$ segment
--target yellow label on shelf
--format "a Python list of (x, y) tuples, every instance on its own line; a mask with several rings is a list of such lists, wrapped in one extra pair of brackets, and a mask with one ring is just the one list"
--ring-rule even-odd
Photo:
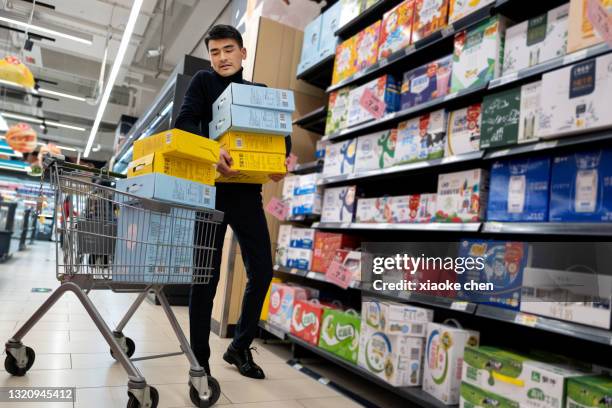
[(165, 155), (160, 153), (154, 153), (135, 160), (130, 163), (128, 169), (128, 177), (132, 177), (152, 173), (159, 173), (181, 178), (209, 185), (215, 185), (216, 170), (214, 165), (208, 163)]
[(245, 132), (231, 131), (226, 133), (218, 139), (220, 146), (229, 151), (232, 150), (257, 152), (286, 154), (285, 136), (275, 135), (251, 133)]
[(133, 155), (133, 161), (153, 153), (161, 153), (167, 156), (177, 157), (215, 164), (219, 159), (219, 143), (210, 139), (178, 129), (171, 129), (134, 142)]

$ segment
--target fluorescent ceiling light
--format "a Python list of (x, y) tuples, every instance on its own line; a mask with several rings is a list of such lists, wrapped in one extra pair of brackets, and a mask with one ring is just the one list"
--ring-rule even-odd
[(1, 113), (0, 115), (0, 132), (6, 132), (8, 129), (8, 125), (6, 121), (2, 115)]
[(119, 48), (110, 73), (98, 110), (84, 153), (84, 158), (88, 157), (101, 121), (113, 87), (122, 64), (131, 37), (141, 8), (143, 0), (134, 0), (126, 26), (125, 30), (122, 37)]
[[(9, 113), (3, 113), (2, 115), (7, 118), (12, 119), (20, 120), (32, 123), (41, 124), (43, 123), (43, 120), (35, 117), (21, 115), (17, 114)], [(45, 123), (52, 126), (80, 131), (86, 131), (86, 128), (78, 126), (65, 124), (58, 122), (45, 119)]]
[(92, 40), (79, 36), (75, 34), (71, 34), (65, 31), (61, 31), (50, 28), (39, 26), (41, 25), (29, 24), (28, 22), (20, 20), (18, 16), (7, 12), (3, 12), (0, 16), (0, 21), (1, 21), (18, 26), (25, 28), (28, 31), (39, 32), (51, 35), (52, 36), (59, 37), (72, 40), (80, 43), (88, 45), (92, 45)]
[(53, 121), (46, 120), (45, 123), (52, 126), (69, 129), (85, 132), (83, 131), (86, 131), (86, 128), (78, 126), (73, 125), (69, 125)]
[[(56, 147), (62, 150), (73, 151), (78, 151), (78, 149), (71, 147), (58, 145), (51, 141), (50, 143), (56, 144), (55, 145)], [(45, 146), (49, 143), (38, 142), (37, 144), (40, 146)]]
[(74, 95), (68, 94), (61, 92), (51, 90), (40, 88), (39, 88), (38, 92), (47, 94), (76, 100), (81, 101), (86, 101), (86, 98)]

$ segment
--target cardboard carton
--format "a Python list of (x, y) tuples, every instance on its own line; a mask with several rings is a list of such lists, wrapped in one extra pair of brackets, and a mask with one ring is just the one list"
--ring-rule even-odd
[(448, 56), (440, 59), (405, 73), (401, 90), (401, 109), (404, 110), (445, 96), (449, 93), (451, 81), (451, 76), (453, 61), (453, 56)]
[(521, 91), (521, 87), (512, 89), (485, 96), (482, 106), (482, 130), (480, 142), (480, 149), (493, 148), (516, 144), (518, 140), (520, 119)]
[(292, 129), (291, 114), (287, 112), (249, 107), (237, 105), (229, 105), (227, 109), (219, 112), (218, 116), (209, 123), (209, 137), (215, 140), (228, 131), (238, 131), (269, 134), (276, 134), (285, 136), (291, 133)]
[(447, 118), (445, 110), (438, 110), (399, 124), (398, 131), (398, 139), (396, 149), (396, 164), (410, 163), (416, 161), (437, 159), (443, 157), (447, 125)]
[[(602, 38), (597, 32), (591, 23), (587, 14), (588, 0), (570, 0), (569, 24), (569, 28), (567, 46), (567, 52), (572, 53), (582, 49), (594, 46), (602, 42)], [(607, 10), (612, 10), (612, 3), (608, 0), (604, 0), (600, 2)]]
[(336, 49), (332, 79), (332, 84), (336, 84), (348, 78), (349, 78), (357, 72), (356, 65), (357, 67), (357, 52), (356, 43), (357, 37), (354, 36), (342, 42)]
[(496, 1), (494, 0), (450, 0), (449, 22), (453, 23), (457, 21)]
[(288, 332), (290, 331), (294, 305), (297, 300), (307, 300), (308, 297), (307, 292), (304, 288), (278, 283), (273, 283), (271, 289), (270, 301), (268, 315), (268, 321), (278, 327)]
[(352, 222), (355, 209), (356, 197), (356, 186), (345, 186), (343, 187), (333, 188), (325, 190), (324, 194), (321, 218), (321, 222), (325, 222), (334, 223), (334, 222), (343, 223)]
[(540, 118), (541, 114), (541, 80), (533, 83), (522, 86), (521, 91), (520, 121), (519, 128), (518, 143), (526, 143), (534, 141), (538, 139)]
[(604, 407), (609, 404), (612, 393), (612, 378), (605, 376), (584, 376), (569, 379), (567, 388), (567, 408), (599, 408)]
[(346, 141), (328, 145), (326, 151), (323, 172), (323, 177), (329, 177), (347, 174), (352, 174), (354, 171), (355, 159), (356, 155), (357, 139), (352, 139)]
[(336, 37), (335, 33), (339, 27), (342, 8), (341, 2), (337, 2), (322, 14), (321, 31), (318, 52), (318, 60), (321, 60), (335, 53), (338, 42), (338, 38)]
[[(223, 111), (228, 109), (230, 105), (237, 105), (255, 108), (261, 108), (280, 111), (291, 112), (295, 111), (294, 93), (290, 90), (270, 88), (261, 86), (236, 83), (230, 83), (220, 96), (216, 100), (212, 106), (213, 119), (219, 116)], [(317, 52), (315, 49), (315, 56)]]
[(445, 147), (445, 155), (446, 157), (480, 151), (481, 125), (481, 104), (477, 103), (468, 107), (454, 111), (449, 114), (449, 124)]
[(347, 125), (350, 127), (369, 121), (376, 119), (373, 115), (364, 108), (361, 103), (361, 99), (366, 89), (369, 89), (377, 98), (385, 103), (385, 113), (391, 113), (396, 111), (399, 103), (399, 85), (393, 76), (387, 74), (351, 90), (349, 94), (348, 105), (348, 112)]
[(215, 185), (216, 169), (212, 164), (207, 165), (199, 161), (173, 157), (160, 153), (154, 153), (142, 157), (131, 162), (128, 167), (128, 178), (154, 173), (159, 173), (200, 183), (210, 185)]
[(424, 39), (446, 26), (448, 22), (449, 4), (449, 0), (416, 0), (415, 5), (415, 18), (413, 38), (414, 42)]
[(314, 240), (312, 266), (312, 271), (316, 272), (325, 273), (336, 254), (336, 251), (342, 249), (355, 249), (359, 244), (359, 239), (353, 236), (339, 233), (329, 233), (316, 230)]
[(315, 230), (311, 228), (298, 228), (294, 227), (291, 231), (290, 240), (290, 247), (297, 248), (309, 249), (313, 249), (314, 240), (315, 234)]
[(405, 48), (411, 44), (412, 40), (414, 0), (405, 0), (384, 14), (380, 30), (379, 59), (387, 58), (396, 52)]
[(488, 198), (489, 189), (488, 172), (481, 169), (476, 169), (448, 174), (441, 174), (438, 179), (438, 186), (436, 202), (436, 219), (440, 222), (478, 222), (484, 219), (486, 212), (486, 205)]
[(154, 153), (162, 154), (169, 157), (190, 159), (211, 164), (216, 164), (219, 159), (219, 144), (210, 139), (178, 129), (172, 129), (167, 131), (161, 132), (149, 137), (135, 141), (133, 149), (132, 160), (137, 160)]
[(356, 64), (356, 71), (358, 72), (364, 70), (374, 64), (378, 59), (378, 49), (381, 21), (379, 20), (374, 23), (360, 32), (356, 35), (355, 46), (357, 55)]
[(323, 321), (320, 333), (319, 347), (332, 353), (354, 364), (357, 363), (359, 347), (359, 342), (361, 323), (361, 319), (359, 315), (353, 311), (347, 312), (331, 309), (325, 309), (323, 315)]
[(362, 136), (357, 139), (357, 149), (355, 163), (355, 172), (374, 170), (389, 167), (395, 163), (395, 150), (397, 135), (397, 130), (394, 129), (380, 132), (374, 134)]
[(348, 116), (349, 94), (352, 88), (353, 87), (346, 87), (330, 93), (329, 98), (325, 132), (326, 135), (335, 133), (347, 127), (348, 125)]

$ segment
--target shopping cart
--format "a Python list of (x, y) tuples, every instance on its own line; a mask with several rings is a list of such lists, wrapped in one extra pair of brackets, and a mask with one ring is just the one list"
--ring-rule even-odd
[[(147, 199), (115, 190), (112, 186), (118, 175), (68, 163), (58, 157), (45, 157), (45, 168), (55, 192), (55, 209), (61, 216), (61, 223), (56, 229), (57, 278), (62, 283), (45, 301), (6, 344), (5, 368), (11, 375), (22, 376), (34, 365), (35, 351), (21, 342), (24, 337), (64, 293), (73, 292), (80, 301), (110, 347), (110, 353), (128, 373), (128, 408), (144, 407), (157, 408), (159, 397), (157, 390), (148, 384), (133, 362), (137, 361), (185, 354), (190, 364), (189, 377), (189, 396), (197, 407), (211, 407), (218, 399), (221, 393), (219, 383), (199, 365), (162, 289), (167, 284), (208, 284), (212, 275), (215, 235), (224, 214), (218, 211)], [(181, 352), (134, 358), (135, 343), (123, 334), (123, 329), (151, 290), (155, 293), (179, 341)], [(140, 293), (116, 328), (111, 330), (88, 296), (93, 289), (108, 289), (118, 293)]]

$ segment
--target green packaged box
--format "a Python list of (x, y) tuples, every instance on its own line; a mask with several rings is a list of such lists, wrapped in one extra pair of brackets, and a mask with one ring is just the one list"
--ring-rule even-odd
[(355, 364), (357, 363), (361, 322), (361, 317), (356, 312), (352, 311), (344, 312), (340, 310), (326, 309), (323, 314), (320, 334), (319, 347)]
[(520, 408), (520, 403), (511, 399), (503, 397), (493, 393), (484, 390), (464, 382), (462, 382), (460, 389), (460, 408)]
[(569, 379), (567, 386), (567, 408), (609, 408), (612, 404), (612, 377), (602, 376), (583, 376)]
[(348, 109), (349, 93), (352, 87), (345, 87), (337, 91), (330, 93), (329, 98), (326, 122), (325, 133), (327, 135), (333, 134), (347, 127), (348, 115)]
[(517, 88), (485, 96), (483, 103), (482, 124), (480, 144), (480, 149), (491, 148), (515, 144), (518, 142), (520, 119), (521, 95), (521, 88)]

